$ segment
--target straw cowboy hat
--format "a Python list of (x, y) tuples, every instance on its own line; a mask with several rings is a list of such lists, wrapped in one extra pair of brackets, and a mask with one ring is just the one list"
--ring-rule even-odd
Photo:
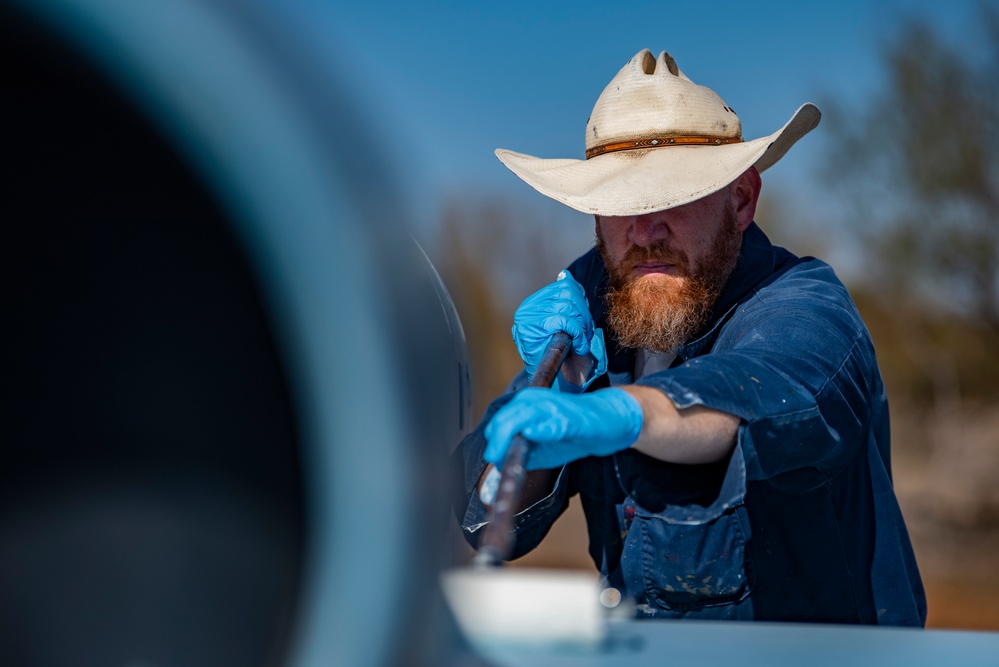
[(656, 59), (647, 48), (632, 58), (611, 81), (598, 98), (586, 127), (586, 159), (543, 159), (499, 148), (495, 155), (519, 177), (541, 193), (583, 213), (613, 216), (634, 215), (677, 207), (721, 189), (754, 165), (761, 172), (778, 161), (792, 145), (817, 125), (821, 115), (816, 105), (805, 103), (781, 129), (771, 135), (744, 142), (741, 123), (734, 111), (713, 91), (692, 81), (679, 70), (674, 59), (665, 51)]

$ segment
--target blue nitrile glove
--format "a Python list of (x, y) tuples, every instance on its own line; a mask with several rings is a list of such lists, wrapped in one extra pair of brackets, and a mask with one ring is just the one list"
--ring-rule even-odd
[(564, 331), (572, 337), (572, 352), (583, 357), (589, 356), (592, 368), (587, 368), (587, 376), (575, 378), (576, 384), (566, 381), (561, 372), (558, 377), (559, 390), (574, 393), (582, 391), (596, 378), (606, 371), (607, 359), (602, 330), (596, 329), (589, 311), (583, 287), (566, 271), (562, 271), (556, 281), (544, 287), (525, 299), (515, 313), (512, 335), (529, 377), (532, 378), (552, 335), (559, 331)]
[(484, 455), (486, 461), (501, 467), (513, 437), (519, 433), (531, 443), (526, 465), (527, 470), (558, 468), (571, 461), (593, 455), (605, 456), (627, 448), (638, 439), (643, 423), (643, 413), (638, 401), (622, 389), (611, 388), (580, 395), (563, 394), (540, 388), (524, 388), (494, 415), (484, 431), (488, 442)]

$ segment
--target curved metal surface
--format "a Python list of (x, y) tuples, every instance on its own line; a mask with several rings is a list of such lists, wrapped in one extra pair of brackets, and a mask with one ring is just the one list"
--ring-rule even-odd
[[(238, 2), (67, 0), (13, 3), (77, 49), (157, 127), (180, 156), (193, 168), (224, 210), (259, 279), (291, 388), (302, 452), (308, 533), (295, 636), (282, 661), (300, 666), (342, 664), (359, 667), (432, 662), (438, 644), (435, 629), (437, 547), (446, 545), (444, 511), (437, 515), (447, 428), (440, 426), (447, 408), (431, 389), (442, 364), (453, 374), (454, 332), (442, 342), (426, 306), (438, 297), (429, 284), (406, 232), (400, 207), (344, 96), (275, 8)], [(417, 616), (427, 623), (414, 628)]]
[(827, 625), (698, 621), (627, 621), (612, 624), (606, 646), (596, 651), (539, 650), (510, 645), (489, 647), (483, 652), (495, 667), (532, 667), (536, 665), (555, 667), (620, 667), (645, 664), (667, 664), (673, 667), (727, 667), (733, 665), (747, 667), (806, 664), (815, 667), (893, 667), (927, 667), (943, 665), (959, 665), (973, 667), (991, 667), (999, 663), (999, 633), (948, 631), (926, 631), (917, 629)]

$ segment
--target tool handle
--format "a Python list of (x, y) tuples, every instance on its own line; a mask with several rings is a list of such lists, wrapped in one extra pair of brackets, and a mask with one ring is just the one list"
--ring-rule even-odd
[[(473, 562), (477, 565), (488, 566), (499, 566), (512, 552), (515, 540), (514, 519), (520, 499), (526, 472), (525, 466), (528, 450), (528, 441), (518, 434), (513, 438), (505, 458), (497, 494), (490, 511), (489, 521), (485, 529)], [(548, 388), (552, 386), (562, 365), (571, 348), (572, 338), (565, 332), (557, 332), (552, 336), (528, 386)]]

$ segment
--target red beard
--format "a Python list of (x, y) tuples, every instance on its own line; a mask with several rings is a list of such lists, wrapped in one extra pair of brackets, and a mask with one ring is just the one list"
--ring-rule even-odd
[[(711, 316), (711, 310), (736, 265), (741, 247), (742, 233), (737, 224), (733, 207), (726, 208), (725, 221), (706, 258), (695, 274), (691, 272), (689, 259), (684, 252), (671, 250), (665, 242), (646, 248), (632, 246), (618, 266), (609, 260), (599, 226), (597, 230), (597, 245), (609, 273), (610, 289), (605, 297), (608, 308), (608, 323), (620, 345), (629, 348), (642, 348), (656, 352), (672, 351), (687, 341), (705, 325)], [(675, 265), (681, 275), (653, 274), (630, 278), (631, 271), (637, 264), (647, 259)]]

